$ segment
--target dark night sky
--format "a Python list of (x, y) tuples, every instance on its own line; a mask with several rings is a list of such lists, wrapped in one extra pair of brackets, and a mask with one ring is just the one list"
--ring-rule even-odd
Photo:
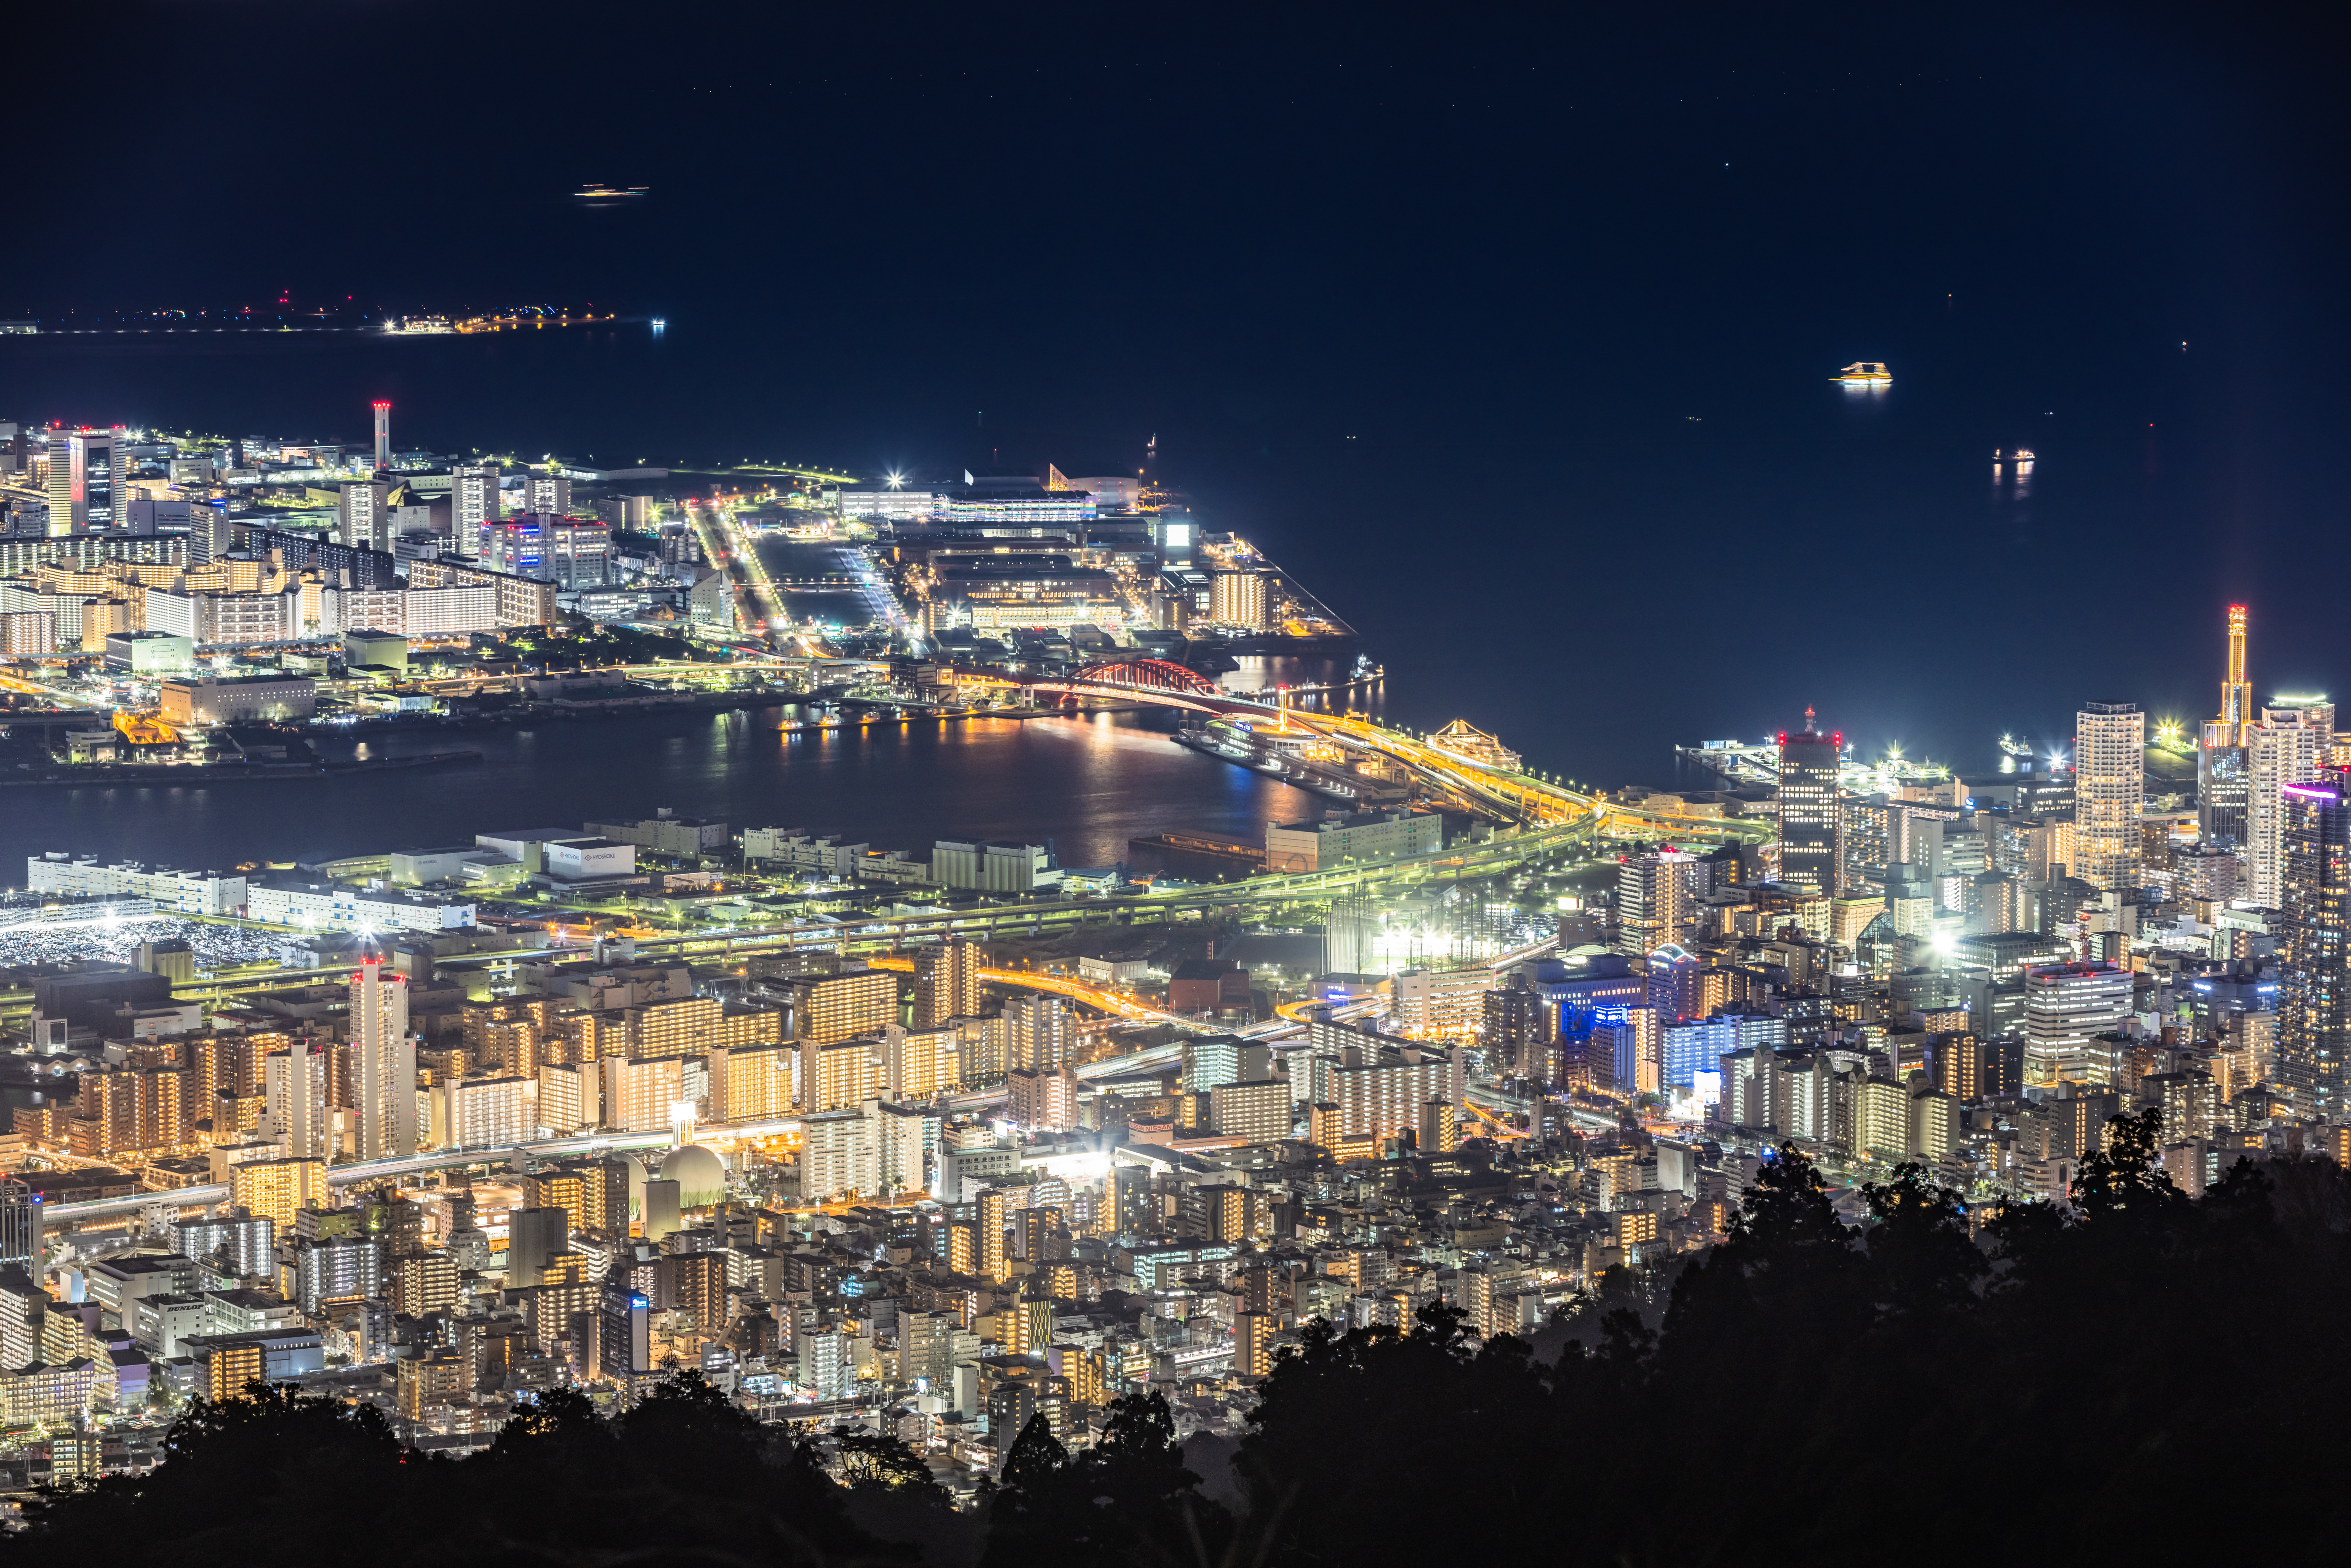
[[(2081, 698), (2126, 699), (2192, 718), (2214, 701), (2221, 605), (2251, 599), (2261, 689), (2346, 685), (2337, 610), (2345, 571), (2344, 131), (2335, 46), (2286, 10), (1698, 6), (1406, 11), (923, 8), (447, 6), (381, 3), (135, 5), (110, 11), (106, 92), (66, 102), (71, 73), (45, 73), (16, 107), (20, 174), (45, 204), (0, 271), (0, 312), (331, 300), (407, 309), (588, 298), (670, 318), (664, 356), (569, 347), (392, 369), (359, 354), (206, 359), (108, 350), (0, 355), (0, 408), (22, 415), (356, 432), (363, 400), (389, 388), (419, 440), (541, 450), (747, 453), (941, 470), (988, 456), (1125, 467), (1152, 431), (1209, 523), (1241, 526), (1368, 632), (1404, 714), (1432, 725), (1458, 713), (1579, 776), (1664, 779), (1671, 741), (1773, 728), (1811, 703), (1850, 731), (1985, 767), (2001, 729), (2061, 738)], [(1823, 378), (1857, 357), (1892, 362), (1895, 392), (1856, 406)], [(1990, 451), (2022, 441), (2042, 454), (2031, 497), (1993, 494)], [(643, 211), (581, 212), (562, 193), (585, 180), (654, 187)]]

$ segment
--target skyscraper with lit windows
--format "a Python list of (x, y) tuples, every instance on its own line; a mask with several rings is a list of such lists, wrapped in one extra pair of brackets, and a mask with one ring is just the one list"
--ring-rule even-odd
[(2249, 731), (2246, 821), (2247, 894), (2254, 904), (2273, 909), (2283, 905), (2285, 857), (2285, 787), (2312, 779), (2330, 758), (2333, 716), (2331, 705), (2268, 706)]
[(2199, 727), (2198, 801), (2199, 843), (2211, 848), (2241, 852), (2248, 842), (2249, 743), (2253, 719), (2252, 686), (2246, 675), (2247, 608), (2232, 604), (2228, 611), (2227, 661), (2218, 716)]
[(2351, 774), (2328, 767), (2309, 781), (2286, 784), (2281, 790), (2283, 862), (2280, 885), (2283, 933), (2275, 1059), (2279, 1086), (2294, 1094), (2297, 1113), (2334, 1122), (2344, 1104), (2346, 1050), (2351, 1048)]
[(384, 973), (380, 957), (366, 957), (350, 981), (352, 1025), (352, 1092), (357, 1101), (358, 1155), (362, 1159), (414, 1155), (418, 1147), (415, 1045), (408, 1034), (407, 981), (403, 976)]
[(1843, 821), (1838, 802), (1842, 735), (1818, 732), (1813, 709), (1806, 708), (1803, 730), (1779, 736), (1778, 813), (1782, 883), (1818, 895), (1836, 894), (1842, 857)]
[(938, 946), (918, 949), (914, 956), (915, 996), (914, 1024), (917, 1029), (935, 1029), (956, 1018), (976, 1016), (979, 1010), (982, 993), (978, 948), (962, 938), (951, 938)]
[(2145, 716), (2135, 704), (2086, 702), (2077, 715), (2074, 782), (2076, 852), (2081, 862), (2075, 874), (2101, 891), (2135, 891), (2139, 883), (2140, 816), (2144, 800)]
[(120, 468), (120, 430), (83, 429), (52, 433), (49, 442), (48, 497), (48, 533), (55, 538), (111, 529), (124, 512)]

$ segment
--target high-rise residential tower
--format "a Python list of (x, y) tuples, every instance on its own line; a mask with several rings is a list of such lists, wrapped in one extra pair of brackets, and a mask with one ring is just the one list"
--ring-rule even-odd
[(1050, 1071), (1074, 1058), (1077, 1047), (1077, 1019), (1061, 998), (1047, 995), (1013, 997), (1007, 1002), (1001, 1021), (1007, 1032), (1006, 1061), (1007, 1068)]
[(1645, 956), (1667, 944), (1680, 941), (1696, 916), (1695, 858), (1678, 851), (1668, 850), (1624, 858), (1618, 865), (1616, 896), (1617, 951), (1630, 956)]
[(2281, 789), (2283, 853), (2279, 901), (2283, 917), (2275, 1056), (2280, 1087), (2293, 1092), (2297, 1114), (2333, 1124), (2344, 1104), (2346, 1051), (2351, 1049), (2351, 774), (2328, 767), (2308, 781), (2287, 784)]
[(320, 1042), (307, 1037), (293, 1040), (287, 1050), (274, 1052), (265, 1061), (265, 1139), (283, 1145), (287, 1159), (322, 1159), (328, 1152), (327, 1082), (329, 1066)]
[(956, 1018), (977, 1016), (982, 995), (978, 948), (964, 939), (953, 938), (938, 946), (918, 950), (914, 956), (914, 1027), (919, 1030), (935, 1029)]
[(1814, 712), (1806, 708), (1802, 731), (1780, 734), (1777, 798), (1782, 883), (1820, 895), (1837, 894), (1843, 824), (1838, 804), (1842, 735), (1818, 732)]
[(497, 464), (457, 465), (452, 474), (452, 542), (461, 553), (471, 554), (480, 550), (483, 526), (501, 520), (502, 470)]
[(2276, 908), (2282, 905), (2284, 860), (2284, 788), (2312, 779), (2330, 758), (2334, 714), (2329, 704), (2266, 706), (2249, 732), (2246, 822), (2247, 896), (2262, 907)]
[(2077, 715), (2074, 782), (2076, 852), (2082, 863), (2076, 874), (2101, 891), (2135, 891), (2138, 885), (2139, 820), (2144, 799), (2145, 716), (2135, 704), (2086, 702)]
[(345, 545), (387, 552), (392, 549), (388, 502), (391, 486), (382, 480), (343, 483), (339, 488), (339, 540)]
[(1256, 570), (1220, 570), (1211, 575), (1211, 620), (1218, 624), (1263, 629), (1270, 624), (1271, 601), (1265, 574)]
[(357, 1103), (357, 1154), (361, 1160), (413, 1155), (417, 1151), (416, 1069), (413, 1041), (409, 1038), (407, 983), (403, 976), (383, 973), (381, 958), (369, 956), (350, 979), (352, 1053), (350, 1091)]

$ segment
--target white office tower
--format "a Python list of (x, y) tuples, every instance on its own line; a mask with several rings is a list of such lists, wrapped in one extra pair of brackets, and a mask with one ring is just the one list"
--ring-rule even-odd
[(392, 404), (387, 401), (375, 401), (372, 405), (374, 419), (374, 468), (380, 472), (390, 467), (389, 416)]
[(500, 520), (500, 489), (503, 476), (498, 464), (458, 465), (453, 470), (451, 517), (453, 546), (463, 554), (477, 554), (481, 548), (481, 529), (486, 524)]
[(528, 481), (528, 511), (546, 517), (564, 517), (570, 515), (572, 481), (569, 476), (552, 474), (532, 475)]
[(392, 548), (389, 504), (390, 484), (380, 481), (345, 483), (340, 486), (338, 528), (340, 542), (349, 546), (388, 552)]
[(278, 1144), (285, 1151), (284, 1157), (321, 1158), (327, 1157), (330, 1124), (326, 1100), (327, 1063), (323, 1050), (317, 1042), (305, 1039), (297, 1040), (288, 1051), (273, 1053), (266, 1061), (263, 1139)]
[(2265, 706), (2249, 732), (2246, 820), (2247, 896), (2259, 907), (2283, 907), (2285, 851), (2283, 790), (2286, 786), (2310, 781), (2330, 758), (2333, 740), (2333, 705), (2316, 704)]
[(416, 1066), (413, 1042), (408, 1036), (408, 1000), (405, 977), (383, 972), (380, 958), (365, 958), (350, 983), (351, 1029), (351, 1092), (357, 1103), (357, 1156), (361, 1160), (413, 1155), (417, 1151)]
[(2075, 873), (2099, 890), (2134, 892), (2139, 887), (2140, 817), (2144, 798), (2144, 714), (2133, 704), (2086, 703), (2077, 716), (2074, 785), (2076, 852), (2082, 863)]
[(2026, 969), (2026, 1030), (2023, 1052), (2023, 1082), (2028, 1088), (2052, 1092), (2060, 1082), (2103, 1087), (2116, 1082), (2114, 1064), (2118, 1048), (2104, 1039), (2119, 1032), (2133, 1006), (2133, 976), (2129, 970), (2105, 963), (2074, 963)]

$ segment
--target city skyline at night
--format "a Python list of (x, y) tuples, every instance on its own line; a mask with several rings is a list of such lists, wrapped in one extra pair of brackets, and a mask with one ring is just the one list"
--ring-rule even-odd
[(152, 1550), (190, 1565), (893, 1563), (935, 1568), (1307, 1568), (1533, 1553), (1595, 1564), (1824, 1559), (1882, 1541), (1923, 1562), (2323, 1555), (2334, 1530), (2308, 1490), (2351, 1396), (2351, 740), (2337, 721), (2346, 409), (2339, 25), (2294, 7), (1510, 13), (763, 11), (129, 3), (14, 20), (24, 230), (0, 284), (0, 1548), (73, 1565)]

